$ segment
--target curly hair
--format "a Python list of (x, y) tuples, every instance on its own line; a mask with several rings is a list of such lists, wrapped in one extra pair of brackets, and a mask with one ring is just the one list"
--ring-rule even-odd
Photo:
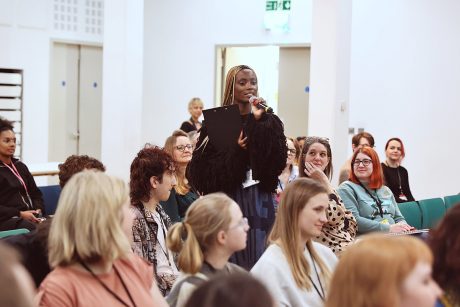
[(459, 257), (460, 253), (460, 204), (459, 204), (450, 209), (435, 229), (430, 232), (429, 244), (434, 255), (433, 274), (434, 279), (439, 283), (440, 287), (447, 292), (458, 302), (460, 302), (460, 261)]
[(159, 147), (146, 144), (144, 148), (140, 150), (130, 166), (130, 197), (132, 205), (137, 205), (141, 202), (148, 202), (150, 198), (150, 193), (152, 188), (150, 182), (150, 178), (154, 176), (162, 183), (163, 175), (166, 171), (174, 172), (175, 168), (175, 163), (172, 157), (166, 151)]
[(82, 171), (85, 169), (95, 169), (100, 171), (105, 172), (105, 166), (98, 160), (94, 158), (90, 157), (86, 155), (72, 155), (67, 158), (65, 162), (58, 165), (59, 171), (59, 183), (62, 189), (68, 181), (73, 175)]
[(10, 130), (13, 131), (14, 125), (13, 127), (13, 122), (6, 119), (2, 117), (0, 117), (0, 132), (6, 131)]

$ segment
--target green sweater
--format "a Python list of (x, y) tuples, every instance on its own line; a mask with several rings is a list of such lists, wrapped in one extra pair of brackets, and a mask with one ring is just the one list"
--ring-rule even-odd
[(376, 190), (367, 189), (377, 200), (377, 198), (382, 202), (383, 217), (381, 217), (377, 203), (361, 186), (350, 181), (345, 181), (338, 187), (337, 191), (344, 203), (347, 209), (350, 210), (357, 220), (358, 226), (358, 233), (362, 234), (374, 231), (379, 231), (388, 232), (391, 224), (402, 222), (405, 222), (404, 218), (399, 209), (392, 193), (388, 187), (384, 186)]

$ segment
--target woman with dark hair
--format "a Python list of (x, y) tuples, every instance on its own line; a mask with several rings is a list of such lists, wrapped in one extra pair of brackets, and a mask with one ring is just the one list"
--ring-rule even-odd
[(160, 203), (165, 211), (169, 216), (173, 223), (179, 221), (185, 217), (186, 212), (189, 207), (199, 196), (193, 191), (185, 176), (187, 166), (192, 158), (193, 146), (188, 134), (181, 130), (177, 130), (165, 140), (164, 150), (171, 155), (176, 165), (176, 173), (177, 183), (166, 202), (160, 202)]
[(246, 249), (236, 254), (235, 262), (246, 268), (251, 268), (263, 252), (265, 248), (265, 238), (273, 223), (275, 215), (272, 193), (276, 190), (279, 175), (286, 165), (287, 150), (283, 124), (276, 115), (268, 113), (249, 102), (250, 98), (258, 95), (258, 84), (257, 77), (253, 69), (243, 64), (230, 69), (227, 75), (222, 106), (238, 105), (243, 125), (243, 129), (240, 136), (228, 150), (218, 150), (209, 140), (206, 122), (202, 127), (199, 140), (191, 161), (187, 169), (187, 177), (192, 185), (201, 193), (225, 192), (239, 204), (243, 213), (248, 219), (251, 228), (248, 233), (248, 245)]
[(157, 147), (146, 145), (137, 155), (131, 164), (130, 179), (130, 187), (131, 211), (134, 216), (134, 220), (132, 228), (133, 234), (133, 241), (132, 246), (134, 253), (142, 257), (153, 265), (154, 274), (159, 288), (164, 296), (168, 294), (179, 273), (174, 260), (174, 255), (168, 248), (166, 244), (167, 233), (171, 225), (171, 220), (158, 202), (167, 200), (176, 183), (175, 168), (175, 164), (171, 156), (163, 150)]
[(430, 232), (430, 236), (428, 241), (434, 255), (433, 276), (436, 281), (444, 291), (444, 295), (441, 297), (441, 301), (438, 306), (448, 307), (451, 306), (460, 306), (460, 230), (460, 205), (457, 205), (450, 209), (435, 229)]
[(415, 200), (411, 192), (409, 184), (408, 172), (407, 169), (400, 165), (405, 156), (405, 151), (403, 143), (399, 138), (392, 138), (387, 141), (385, 147), (386, 161), (381, 163), (384, 177), (385, 185), (389, 187), (398, 203), (406, 202)]
[(365, 146), (355, 151), (351, 161), (352, 170), (349, 177), (350, 179), (342, 183), (337, 190), (347, 209), (351, 211), (357, 220), (358, 226), (358, 233), (362, 234), (374, 231), (390, 232), (394, 233), (408, 231), (413, 229), (405, 220), (399, 209), (391, 190), (383, 184), (383, 179), (380, 161), (376, 152), (371, 148)]
[(248, 274), (241, 274), (226, 275), (220, 275), (210, 280), (203, 284), (194, 291), (187, 303), (184, 307), (232, 307), (236, 306), (241, 307), (274, 307), (276, 306), (271, 296), (265, 286), (259, 281)]
[(42, 194), (36, 185), (33, 177), (25, 164), (14, 157), (16, 146), (16, 137), (13, 128), (12, 122), (0, 117), (0, 231), (22, 228), (33, 230), (40, 221), (39, 217), (43, 210), (43, 203)]
[(332, 160), (332, 154), (331, 147), (329, 143), (329, 139), (321, 137), (307, 137), (304, 144), (300, 157), (300, 161), (299, 165), (300, 171), (300, 177), (308, 177), (322, 184), (327, 187), (329, 199), (329, 205), (327, 209), (327, 223), (323, 224), (321, 235), (314, 240), (325, 245), (332, 249), (332, 251), (338, 256), (347, 246), (353, 242), (357, 231), (357, 223), (355, 218), (351, 212), (347, 210), (336, 190), (332, 186), (330, 182), (333, 173)]

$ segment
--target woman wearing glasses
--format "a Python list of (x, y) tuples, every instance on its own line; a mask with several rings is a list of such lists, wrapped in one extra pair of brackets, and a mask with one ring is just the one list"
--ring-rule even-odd
[(298, 144), (291, 138), (287, 136), (286, 141), (288, 150), (287, 155), (286, 166), (282, 172), (278, 177), (278, 185), (276, 190), (275, 199), (275, 206), (277, 207), (279, 203), (280, 197), (287, 184), (297, 178), (299, 174), (299, 169), (296, 163), (298, 155), (299, 149)]
[(300, 177), (308, 177), (323, 184), (328, 189), (329, 204), (327, 211), (327, 222), (323, 226), (321, 234), (314, 240), (329, 247), (338, 256), (347, 246), (353, 242), (357, 231), (357, 225), (356, 220), (351, 212), (347, 210), (336, 190), (332, 186), (330, 182), (333, 172), (331, 147), (329, 143), (329, 139), (320, 137), (307, 137), (304, 144), (300, 157), (300, 161), (299, 165), (300, 171)]
[(359, 234), (377, 231), (397, 233), (411, 230), (414, 228), (407, 224), (400, 212), (392, 192), (389, 188), (383, 185), (383, 177), (380, 162), (377, 154), (371, 147), (363, 147), (355, 152), (352, 158), (351, 163), (352, 169), (348, 181), (343, 182), (338, 188), (337, 191), (344, 202), (347, 209), (351, 211), (357, 220)]
[(164, 150), (172, 156), (174, 161), (176, 164), (176, 171), (177, 183), (172, 191), (168, 200), (160, 203), (165, 211), (170, 217), (172, 222), (177, 222), (184, 218), (187, 210), (189, 207), (198, 197), (197, 193), (192, 189), (188, 181), (185, 177), (185, 172), (188, 165), (192, 158), (193, 147), (190, 139), (187, 134), (181, 130), (177, 130), (165, 141)]
[(171, 251), (179, 253), (178, 264), (183, 274), (175, 283), (167, 299), (168, 303), (173, 307), (183, 306), (196, 287), (214, 276), (223, 274), (244, 273), (243, 269), (234, 264), (228, 262), (229, 258), (235, 252), (246, 248), (247, 233), (249, 229), (248, 222), (235, 202), (223, 193), (213, 193), (202, 197), (191, 205), (183, 222), (173, 225), (168, 233), (167, 240), (168, 247)]

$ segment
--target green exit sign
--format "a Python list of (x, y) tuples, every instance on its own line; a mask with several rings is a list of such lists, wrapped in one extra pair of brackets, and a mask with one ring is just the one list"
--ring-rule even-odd
[(279, 1), (271, 0), (267, 0), (266, 3), (266, 11), (290, 11), (291, 7), (291, 0), (285, 0)]

